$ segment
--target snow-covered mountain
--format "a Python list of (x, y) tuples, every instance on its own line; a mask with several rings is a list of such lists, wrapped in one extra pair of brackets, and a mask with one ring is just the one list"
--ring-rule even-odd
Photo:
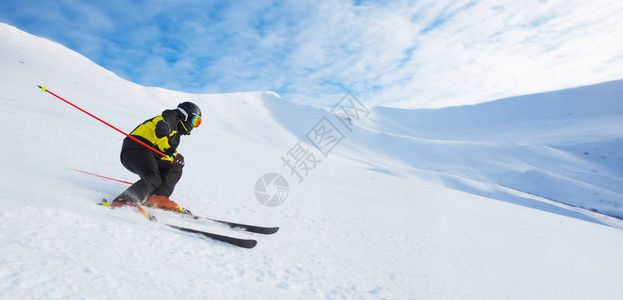
[[(618, 275), (623, 266), (623, 222), (610, 216), (623, 217), (623, 154), (623, 81), (501, 100), (477, 105), (430, 110), (404, 110), (380, 107), (358, 110), (360, 119), (333, 115), (329, 110), (296, 105), (269, 91), (220, 95), (197, 95), (140, 86), (126, 81), (63, 46), (0, 23), (0, 95), (3, 150), (0, 226), (0, 298), (113, 298), (117, 299), (224, 298), (458, 298), (621, 299), (623, 292)], [(183, 140), (179, 150), (186, 157), (185, 173), (172, 198), (197, 214), (222, 219), (282, 227), (274, 236), (258, 236), (217, 225), (159, 214), (160, 220), (231, 235), (256, 238), (260, 244), (250, 251), (176, 232), (126, 210), (108, 210), (93, 204), (103, 198), (112, 198), (127, 187), (123, 184), (68, 171), (69, 167), (130, 181), (138, 179), (118, 162), (122, 135), (37, 88), (38, 83), (125, 131), (182, 101), (193, 101), (203, 109), (204, 124)], [(282, 174), (290, 184), (287, 201), (276, 207), (266, 207), (255, 200), (254, 189), (257, 179), (270, 171)], [(314, 154), (301, 181), (284, 163), (297, 148)], [(314, 148), (310, 139), (326, 133), (321, 149)]]
[(477, 105), (430, 110), (403, 110), (378, 108), (373, 112), (374, 119), (368, 126), (372, 132), (381, 133), (382, 139), (390, 140), (395, 149), (412, 149), (409, 153), (392, 151), (393, 157), (397, 157), (407, 166), (405, 172), (424, 173), (420, 178), (436, 177), (446, 185), (462, 190), (531, 206), (533, 201), (527, 200), (516, 192), (532, 194), (561, 203), (584, 208), (623, 218), (623, 111), (623, 79), (596, 85), (500, 100)]

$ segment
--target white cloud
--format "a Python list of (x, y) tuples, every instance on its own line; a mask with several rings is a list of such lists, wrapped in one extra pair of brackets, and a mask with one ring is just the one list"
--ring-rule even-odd
[[(498, 1), (482, 1), (450, 18), (441, 26), (419, 37), (417, 42), (420, 46), (414, 51), (408, 67), (417, 72), (405, 90), (396, 92), (396, 97), (404, 99), (403, 105), (439, 106), (480, 102), (502, 97), (593, 83), (623, 77), (621, 53), (623, 43), (615, 37), (623, 35), (623, 24), (616, 16), (622, 12), (623, 5), (613, 2), (606, 3), (575, 1), (557, 1), (545, 3), (512, 1), (502, 4)], [(418, 92), (411, 98), (405, 92), (409, 87)]]
[(370, 6), (359, 7), (343, 1), (321, 2), (314, 16), (317, 22), (297, 35), (295, 51), (289, 57), (289, 64), (293, 66), (292, 73), (305, 75), (292, 78), (291, 97), (324, 99), (319, 102), (329, 106), (339, 89), (349, 89), (371, 104), (399, 103), (403, 106), (440, 106), (475, 103), (502, 97), (593, 83), (623, 77), (622, 40), (623, 24), (616, 15), (621, 15), (623, 5), (617, 2), (555, 1), (544, 2), (490, 1), (471, 2), (443, 1), (429, 2), (430, 6), (418, 2), (414, 5), (404, 3), (387, 5), (382, 7)]
[(50, 36), (126, 78), (144, 85), (156, 85), (193, 92), (230, 92), (256, 90), (275, 90), (290, 100), (316, 105), (331, 106), (350, 90), (368, 105), (394, 105), (412, 107), (431, 107), (474, 103), (509, 96), (581, 85), (623, 78), (623, 1), (538, 1), (446, 0), (365, 2), (359, 6), (347, 0), (222, 2), (218, 1), (163, 1), (145, 3), (114, 1), (94, 4), (86, 1), (69, 0), (57, 2), (41, 1), (33, 5), (9, 1), (10, 13), (0, 13), (0, 20), (11, 20), (21, 29), (20, 23), (29, 24), (31, 33)]

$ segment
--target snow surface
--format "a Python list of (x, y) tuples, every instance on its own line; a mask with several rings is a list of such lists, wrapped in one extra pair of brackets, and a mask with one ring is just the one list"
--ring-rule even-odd
[[(368, 116), (355, 121), (352, 132), (327, 110), (293, 104), (268, 91), (220, 95), (197, 95), (140, 86), (126, 81), (62, 46), (0, 23), (0, 121), (2, 125), (2, 191), (0, 217), (0, 299), (133, 299), (280, 298), (505, 299), (623, 299), (620, 273), (623, 268), (623, 222), (610, 216), (623, 217), (623, 125), (623, 81), (513, 98), (478, 105), (431, 110), (403, 110), (377, 107)], [(37, 84), (47, 85), (49, 89), (125, 131), (182, 101), (194, 101), (204, 110), (204, 123), (182, 142), (179, 150), (186, 157), (185, 173), (172, 198), (199, 215), (254, 224), (282, 227), (276, 235), (260, 236), (205, 222), (194, 222), (159, 213), (160, 220), (260, 241), (256, 249), (242, 249), (169, 229), (127, 210), (112, 210), (93, 205), (102, 198), (113, 198), (127, 185), (67, 171), (70, 167), (130, 181), (138, 178), (123, 168), (118, 159), (122, 135), (37, 88)], [(269, 171), (283, 174), (290, 183), (289, 196), (284, 204), (273, 208), (262, 206), (254, 197), (255, 180)], [(325, 157), (312, 147), (305, 136), (324, 116), (346, 137)], [(300, 141), (321, 160), (301, 183), (280, 160)]]

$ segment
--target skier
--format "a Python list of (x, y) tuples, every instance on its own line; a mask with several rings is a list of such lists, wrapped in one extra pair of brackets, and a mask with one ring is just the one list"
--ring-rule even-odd
[(176, 203), (168, 199), (182, 175), (182, 170), (184, 166), (184, 157), (176, 151), (180, 141), (181, 135), (189, 135), (193, 129), (202, 123), (201, 112), (198, 106), (190, 102), (183, 102), (178, 105), (176, 109), (166, 110), (160, 115), (145, 121), (133, 130), (130, 135), (165, 154), (165, 157), (161, 156), (128, 137), (124, 139), (120, 156), (121, 162), (126, 169), (140, 176), (139, 180), (113, 200), (110, 206), (115, 207), (130, 205), (135, 206), (142, 205), (158, 207), (190, 214), (188, 210), (181, 207)]

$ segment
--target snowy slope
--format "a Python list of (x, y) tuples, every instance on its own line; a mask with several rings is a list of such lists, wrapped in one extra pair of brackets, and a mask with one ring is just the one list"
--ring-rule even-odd
[[(514, 114), (516, 104), (530, 112), (532, 97), (505, 100), (481, 106), (425, 111), (405, 111), (378, 107), (351, 132), (345, 131), (346, 139), (299, 184), (280, 160), (323, 117), (337, 120), (325, 110), (295, 105), (269, 92), (222, 95), (196, 95), (139, 86), (123, 80), (64, 47), (0, 23), (0, 101), (4, 163), (0, 172), (3, 194), (0, 198), (0, 299), (49, 298), (130, 299), (281, 298), (468, 298), (615, 299), (623, 297), (619, 277), (623, 244), (621, 221), (558, 202), (571, 204), (576, 195), (564, 195), (570, 180), (609, 197), (608, 201), (620, 203), (620, 109), (620, 81), (578, 90), (561, 91), (576, 100), (563, 105), (574, 115), (556, 114), (562, 104), (553, 101), (542, 108), (544, 115)], [(199, 215), (282, 227), (275, 236), (257, 236), (207, 223), (196, 223), (161, 214), (161, 219), (216, 232), (258, 239), (259, 244), (254, 250), (244, 250), (167, 229), (129, 211), (104, 209), (93, 204), (101, 198), (112, 198), (127, 186), (67, 171), (71, 167), (131, 181), (137, 179), (117, 161), (123, 136), (34, 87), (45, 83), (49, 89), (128, 132), (142, 121), (184, 100), (194, 101), (204, 110), (204, 124), (183, 140), (179, 150), (186, 157), (185, 175), (172, 197)], [(258, 177), (267, 172), (280, 172), (290, 181), (290, 195), (283, 205), (270, 209), (255, 201), (252, 190)], [(577, 193), (580, 202), (617, 214), (616, 207), (593, 202), (593, 198)], [(583, 93), (594, 96), (604, 108), (582, 104)], [(543, 191), (530, 189), (529, 182), (556, 183)], [(556, 202), (530, 194), (549, 192)], [(607, 164), (592, 155), (605, 155)], [(525, 172), (526, 178), (511, 177)]]
[[(498, 190), (500, 186), (516, 191), (537, 195), (562, 203), (585, 208), (623, 218), (623, 158), (621, 152), (623, 142), (623, 80), (591, 86), (512, 98), (477, 105), (431, 110), (405, 110), (377, 108), (374, 113), (375, 120), (368, 125), (372, 131), (385, 133), (387, 139), (402, 140), (404, 147), (413, 149), (414, 156), (399, 155), (400, 159), (420, 171), (433, 171), (441, 174), (437, 177), (460, 190), (479, 190), (471, 186), (466, 187), (465, 179)], [(438, 162), (430, 160), (432, 154), (438, 157)]]

